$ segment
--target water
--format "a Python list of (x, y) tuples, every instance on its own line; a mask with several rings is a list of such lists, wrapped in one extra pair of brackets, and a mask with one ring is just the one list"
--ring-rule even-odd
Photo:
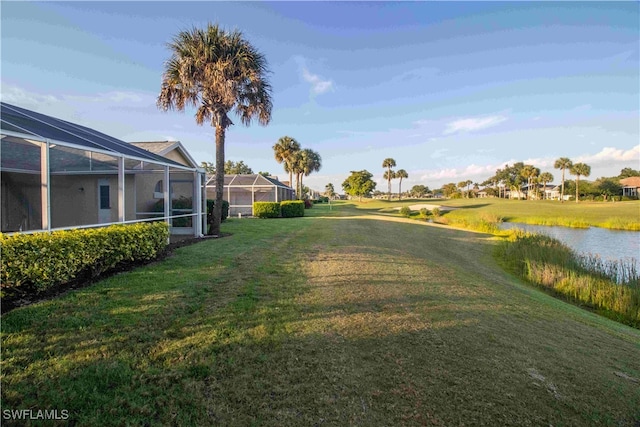
[(583, 229), (555, 226), (532, 225), (520, 223), (512, 223), (506, 222), (499, 225), (501, 229), (507, 229), (518, 228), (530, 232), (548, 235), (562, 242), (580, 254), (590, 254), (597, 255), (606, 260), (627, 260), (633, 258), (638, 269), (640, 270), (640, 232), (615, 230), (596, 227)]

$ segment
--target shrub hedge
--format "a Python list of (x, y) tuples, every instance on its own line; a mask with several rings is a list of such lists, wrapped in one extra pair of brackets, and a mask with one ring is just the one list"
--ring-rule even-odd
[(280, 217), (281, 213), (281, 204), (277, 202), (254, 202), (253, 207), (253, 216), (260, 218), (276, 218)]
[(292, 217), (303, 217), (305, 208), (304, 202), (299, 200), (288, 200), (280, 203), (281, 209), (281, 214), (283, 218)]
[(38, 293), (82, 276), (95, 277), (115, 267), (121, 263), (150, 260), (156, 258), (166, 246), (169, 235), (168, 227), (165, 222), (154, 222), (125, 225), (115, 225), (103, 228), (70, 230), (47, 233), (5, 235), (0, 233), (0, 282), (2, 297), (23, 293)]
[(411, 212), (412, 212), (410, 208), (406, 206), (402, 206), (399, 211), (400, 215), (408, 218), (411, 216)]
[[(213, 219), (213, 209), (215, 205), (215, 199), (206, 199), (207, 209), (207, 223), (212, 225)], [(223, 199), (222, 206), (222, 217), (221, 222), (227, 219), (229, 212), (229, 202)]]
[[(192, 198), (188, 198), (181, 196), (180, 198), (172, 200), (172, 209), (192, 209), (193, 205), (192, 202)], [(175, 227), (192, 227), (193, 222), (192, 217), (184, 217), (180, 218), (174, 218), (172, 221), (172, 225)], [(152, 205), (151, 210), (153, 212), (164, 212), (164, 199), (159, 199)]]

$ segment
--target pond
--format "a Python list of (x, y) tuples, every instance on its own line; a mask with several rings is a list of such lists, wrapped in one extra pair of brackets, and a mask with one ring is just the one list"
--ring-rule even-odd
[(506, 229), (519, 228), (529, 232), (544, 234), (554, 238), (564, 243), (578, 253), (583, 254), (598, 254), (602, 259), (613, 260), (620, 260), (634, 258), (636, 265), (640, 268), (640, 232), (630, 231), (614, 230), (596, 227), (592, 227), (584, 229), (555, 226), (547, 226), (505, 222), (499, 225), (501, 229)]

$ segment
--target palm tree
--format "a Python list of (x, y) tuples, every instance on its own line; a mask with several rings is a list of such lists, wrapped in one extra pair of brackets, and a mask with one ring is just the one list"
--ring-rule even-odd
[(539, 174), (540, 170), (532, 165), (526, 165), (522, 168), (521, 173), (522, 177), (527, 178), (527, 200), (531, 200), (532, 187), (534, 184), (535, 179)]
[(239, 31), (227, 32), (209, 23), (206, 29), (193, 28), (189, 31), (182, 31), (167, 45), (172, 55), (165, 63), (160, 94), (157, 99), (157, 105), (162, 111), (175, 110), (183, 111), (188, 107), (196, 108), (195, 121), (201, 126), (207, 120), (215, 130), (216, 156), (216, 199), (210, 233), (217, 236), (220, 232), (224, 178), (225, 148), (225, 134), (228, 127), (233, 124), (228, 115), (232, 110), (239, 116), (241, 123), (248, 126), (255, 117), (261, 125), (266, 125), (270, 122), (272, 109), (271, 86), (267, 79), (268, 69), (265, 57), (248, 42)]
[(388, 196), (388, 200), (390, 200), (391, 188), (390, 180), (391, 182), (391, 180), (396, 178), (396, 172), (392, 170), (390, 171), (389, 172), (388, 170), (383, 173), (383, 179), (387, 180), (389, 183), (389, 189)]
[(334, 196), (335, 198), (335, 189), (333, 184), (332, 183), (328, 183), (325, 187), (325, 196), (329, 198), (329, 199), (333, 199)]
[(293, 171), (291, 167), (294, 156), (294, 153), (300, 151), (300, 145), (294, 138), (287, 136), (282, 136), (273, 147), (275, 157), (276, 161), (280, 164), (284, 162), (284, 170), (289, 173), (289, 186), (293, 187)]
[(391, 180), (395, 177), (393, 172), (391, 168), (396, 166), (396, 161), (392, 158), (387, 158), (383, 161), (382, 166), (383, 168), (387, 168), (387, 171), (383, 177), (383, 178), (387, 180), (388, 184), (388, 200), (391, 200)]
[(562, 169), (561, 191), (561, 195), (560, 200), (562, 203), (564, 200), (565, 175), (565, 169), (570, 169), (573, 165), (572, 161), (568, 158), (563, 157), (556, 160), (554, 164), (554, 169)]
[(304, 149), (297, 152), (294, 156), (293, 170), (296, 174), (297, 190), (298, 198), (302, 198), (303, 191), (303, 176), (307, 176), (315, 171), (319, 171), (321, 167), (321, 157), (318, 153), (310, 149)]
[(544, 194), (543, 199), (546, 198), (546, 186), (548, 182), (552, 182), (554, 179), (553, 175), (549, 172), (543, 172), (538, 176), (538, 180), (541, 184), (542, 182)]
[(467, 188), (466, 197), (469, 198), (470, 196), (470, 191), (469, 186), (474, 182), (470, 180), (466, 180), (465, 183), (465, 184)]
[(591, 169), (589, 165), (582, 163), (576, 163), (570, 168), (570, 173), (577, 176), (576, 181), (576, 203), (579, 202), (579, 182), (580, 176), (588, 177), (590, 175)]
[(399, 199), (401, 200), (402, 195), (401, 188), (402, 179), (404, 178), (408, 178), (408, 173), (403, 169), (399, 169), (395, 174), (395, 178), (399, 178)]

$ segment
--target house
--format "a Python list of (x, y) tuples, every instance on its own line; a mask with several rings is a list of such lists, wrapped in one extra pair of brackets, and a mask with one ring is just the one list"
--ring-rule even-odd
[[(2, 102), (0, 106), (0, 151), (0, 224), (2, 233), (47, 231), (139, 222), (153, 220), (164, 220), (170, 224), (172, 234), (184, 234), (201, 235), (206, 217), (204, 211), (204, 171), (189, 161), (182, 162), (170, 159), (185, 150), (176, 148), (166, 157), (86, 127)], [(181, 199), (180, 210), (176, 210), (170, 200)]]
[[(234, 175), (225, 175), (224, 180), (223, 199), (228, 201), (229, 205), (229, 216), (244, 215), (253, 215), (253, 202), (278, 202), (295, 199), (295, 190), (279, 181), (276, 177), (267, 177), (260, 174), (236, 174)], [(216, 186), (215, 183), (215, 177), (212, 176), (207, 180), (206, 189), (208, 199), (215, 199)]]
[(640, 177), (636, 176), (620, 179), (620, 183), (623, 187), (623, 196), (629, 197), (636, 198), (640, 195)]

